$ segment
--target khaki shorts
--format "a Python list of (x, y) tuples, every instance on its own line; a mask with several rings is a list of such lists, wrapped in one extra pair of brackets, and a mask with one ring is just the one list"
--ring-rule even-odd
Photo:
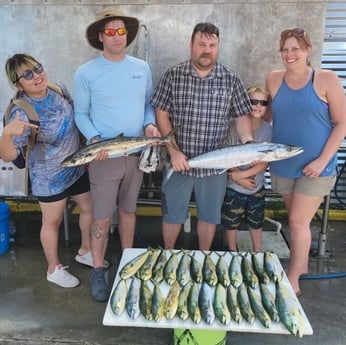
[(287, 194), (296, 193), (308, 196), (321, 196), (329, 195), (334, 186), (336, 180), (336, 176), (326, 176), (311, 178), (304, 176), (298, 178), (292, 179), (285, 178), (281, 177), (271, 174), (271, 182), (272, 190), (277, 193), (282, 194)]
[(128, 212), (133, 213), (136, 211), (137, 201), (143, 178), (143, 173), (138, 168), (138, 156), (129, 156), (97, 161), (92, 161), (89, 165), (89, 172), (90, 188), (93, 204), (94, 219), (100, 219), (111, 218), (118, 207)]

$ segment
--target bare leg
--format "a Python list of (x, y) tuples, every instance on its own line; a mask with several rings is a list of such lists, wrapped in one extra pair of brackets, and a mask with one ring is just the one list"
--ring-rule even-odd
[(210, 250), (215, 234), (216, 230), (216, 226), (215, 224), (211, 224), (200, 220), (198, 220), (197, 225), (197, 231), (199, 243), (199, 249), (202, 250)]
[(85, 193), (73, 196), (72, 198), (78, 206), (80, 211), (79, 218), (79, 225), (81, 233), (81, 245), (78, 251), (78, 255), (83, 255), (91, 251), (91, 234), (92, 212), (92, 204), (91, 199), (90, 192)]
[(162, 228), (164, 244), (165, 249), (173, 249), (180, 232), (181, 228), (181, 224), (170, 224), (163, 221), (162, 224)]
[(238, 250), (237, 247), (237, 236), (238, 230), (236, 229), (229, 229), (225, 230), (227, 242), (228, 248), (230, 251), (234, 251), (234, 252)]
[(91, 228), (91, 246), (94, 265), (94, 268), (104, 267), (104, 259), (108, 243), (109, 234), (109, 230), (111, 218), (106, 218), (104, 219), (98, 219), (93, 221)]
[(118, 211), (118, 228), (121, 244), (122, 250), (133, 247), (134, 238), (136, 222), (136, 214), (134, 213), (130, 213), (124, 210), (119, 208)]
[(262, 228), (258, 228), (260, 229), (249, 229), (252, 243), (253, 248), (253, 252), (261, 252), (262, 250)]
[(62, 222), (66, 199), (65, 199), (50, 203), (39, 202), (42, 214), (42, 224), (40, 234), (40, 238), (43, 249), (48, 265), (48, 273), (53, 273), (56, 267), (60, 262), (58, 255), (58, 248), (59, 228)]
[(299, 276), (308, 272), (308, 265), (309, 253), (311, 245), (311, 234), (310, 223), (318, 208), (322, 200), (322, 197), (312, 197), (294, 193), (296, 194), (283, 195), (284, 200), (289, 213), (290, 245), (290, 258), (289, 267), (287, 273), (288, 278), (295, 292), (300, 291), (299, 282)]

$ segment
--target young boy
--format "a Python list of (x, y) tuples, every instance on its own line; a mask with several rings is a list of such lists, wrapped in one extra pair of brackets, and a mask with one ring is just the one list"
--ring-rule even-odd
[[(265, 204), (265, 178), (264, 173), (268, 165), (268, 162), (259, 162), (254, 164), (230, 169), (228, 172), (228, 177), (227, 188), (222, 209), (222, 219), (221, 223), (226, 231), (227, 244), (230, 251), (238, 251), (237, 244), (237, 230), (243, 217), (248, 225), (254, 253), (262, 250), (262, 228), (264, 220)], [(258, 86), (254, 86), (247, 89), (253, 109), (251, 114), (251, 118), (254, 134), (254, 138), (256, 142), (267, 142), (271, 141), (272, 135), (272, 126), (262, 119), (266, 113), (269, 100), (269, 93), (263, 88)], [(235, 138), (231, 138), (233, 142)]]

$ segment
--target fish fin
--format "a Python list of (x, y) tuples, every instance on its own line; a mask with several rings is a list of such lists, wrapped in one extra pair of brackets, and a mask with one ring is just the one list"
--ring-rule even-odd
[(173, 175), (174, 171), (171, 165), (168, 161), (164, 161), (164, 168), (163, 174), (162, 185), (164, 185), (169, 179), (172, 175)]
[(274, 150), (268, 149), (267, 150), (263, 150), (257, 151), (260, 153), (267, 154), (272, 152)]
[(128, 156), (127, 152), (126, 154), (116, 154), (108, 155), (108, 159), (115, 158), (123, 157), (124, 156)]
[(114, 138), (119, 138), (119, 139), (124, 137), (124, 133), (123, 132), (121, 133)]

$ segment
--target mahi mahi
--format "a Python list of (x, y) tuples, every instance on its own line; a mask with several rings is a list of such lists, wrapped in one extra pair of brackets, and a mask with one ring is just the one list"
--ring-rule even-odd
[(275, 301), (281, 322), (282, 322), (290, 333), (294, 335), (299, 335), (299, 337), (303, 337), (304, 327), (304, 322), (303, 317), (297, 303), (295, 299), (289, 291), (282, 281), (276, 281), (276, 292)]
[(127, 137), (121, 134), (114, 138), (97, 142), (89, 145), (73, 153), (62, 161), (61, 165), (69, 167), (76, 166), (88, 163), (93, 160), (94, 160), (98, 153), (102, 152), (106, 152), (113, 158), (130, 155), (151, 144), (166, 144), (176, 148), (175, 144), (172, 141), (174, 131), (171, 131), (166, 137), (147, 137), (143, 136), (137, 137)]

